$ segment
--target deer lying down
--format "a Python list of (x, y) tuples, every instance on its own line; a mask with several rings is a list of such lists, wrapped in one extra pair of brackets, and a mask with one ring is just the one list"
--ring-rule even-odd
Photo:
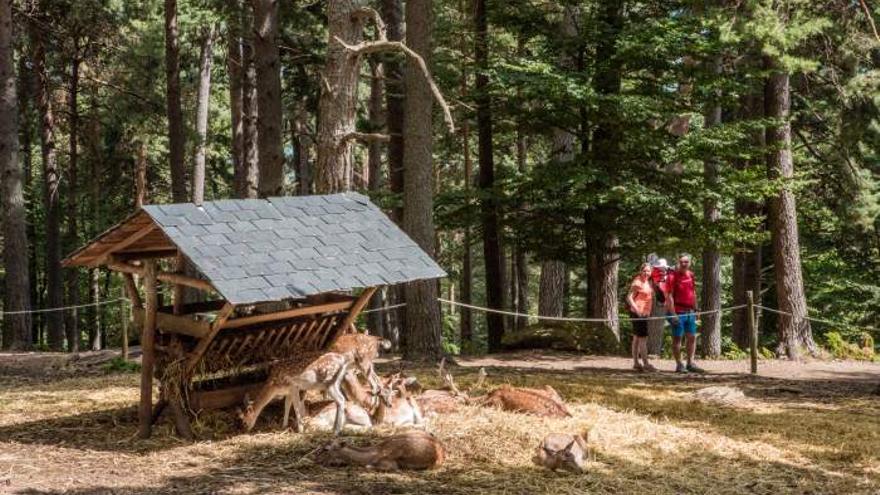
[(484, 397), (473, 401), (478, 405), (499, 408), (506, 411), (523, 413), (547, 417), (568, 417), (572, 416), (556, 391), (551, 387), (547, 386), (543, 389), (518, 388), (505, 385), (490, 392)]
[(581, 435), (575, 435), (555, 433), (547, 434), (537, 448), (532, 460), (535, 464), (546, 468), (552, 471), (559, 469), (579, 473), (585, 472), (585, 465), (587, 453), (587, 432)]
[(373, 416), (375, 424), (382, 424), (396, 426), (410, 426), (425, 427), (425, 422), (419, 402), (407, 390), (408, 380), (401, 378), (399, 374), (395, 374), (383, 381), (379, 395), (379, 399)]
[(328, 464), (352, 464), (380, 470), (392, 470), (409, 469), (416, 470), (433, 469), (438, 467), (445, 461), (445, 451), (442, 445), (432, 434), (420, 431), (411, 431), (389, 437), (378, 444), (374, 446), (362, 448), (347, 446), (344, 442), (338, 439), (324, 447), (322, 456)]
[[(328, 431), (334, 428), (337, 406), (334, 401), (322, 401), (314, 403), (308, 405), (308, 412), (309, 416), (307, 422), (312, 428), (323, 431)], [(360, 405), (352, 402), (345, 402), (345, 413), (344, 426), (350, 426), (357, 429), (362, 429), (372, 427), (372, 421), (369, 412)]]

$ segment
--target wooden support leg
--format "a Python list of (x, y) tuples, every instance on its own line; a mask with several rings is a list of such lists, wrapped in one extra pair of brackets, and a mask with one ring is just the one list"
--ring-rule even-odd
[(194, 440), (194, 435), (192, 431), (189, 418), (183, 406), (179, 400), (172, 399), (168, 401), (170, 409), (172, 410), (176, 433), (182, 438), (189, 440)]
[(152, 393), (155, 356), (154, 344), (156, 329), (156, 314), (158, 306), (156, 287), (156, 265), (154, 260), (146, 260), (145, 265), (145, 271), (144, 280), (146, 296), (144, 322), (141, 341), (142, 353), (139, 417), (139, 438), (149, 438), (151, 434), (152, 418)]

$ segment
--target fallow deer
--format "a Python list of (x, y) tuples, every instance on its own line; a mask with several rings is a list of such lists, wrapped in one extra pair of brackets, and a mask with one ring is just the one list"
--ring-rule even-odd
[(326, 391), (337, 405), (334, 433), (339, 434), (344, 423), (345, 415), (345, 398), (339, 387), (348, 367), (354, 359), (348, 354), (320, 351), (311, 351), (292, 358), (277, 362), (270, 369), (268, 377), (253, 403), (245, 396), (245, 411), (239, 411), (239, 416), (247, 432), (251, 430), (264, 407), (278, 396), (285, 396), (283, 427), (287, 427), (291, 405), (294, 409), (296, 432), (302, 432), (305, 409), (300, 392), (308, 390)]
[(536, 450), (532, 460), (535, 464), (554, 471), (560, 469), (580, 473), (585, 472), (585, 465), (587, 454), (587, 445), (588, 431), (581, 435), (576, 435), (553, 433), (546, 435)]
[[(319, 430), (329, 430), (333, 428), (337, 410), (337, 404), (333, 401), (321, 401), (308, 405), (308, 424), (313, 428)], [(350, 401), (345, 402), (345, 415), (344, 424), (359, 429), (368, 428), (372, 426), (372, 422), (370, 414), (365, 408), (358, 404)]]
[(479, 405), (499, 408), (506, 411), (523, 413), (549, 417), (570, 417), (571, 415), (567, 408), (555, 392), (546, 390), (517, 388), (507, 385), (503, 385), (479, 399), (472, 402)]
[(380, 470), (392, 470), (409, 469), (416, 470), (433, 469), (439, 467), (445, 461), (445, 451), (443, 446), (432, 434), (420, 431), (411, 431), (389, 437), (375, 446), (361, 448), (348, 446), (339, 439), (324, 447), (322, 457), (326, 462), (334, 464), (352, 464)]
[(341, 335), (334, 341), (329, 351), (343, 353), (353, 353), (358, 366), (367, 379), (374, 393), (378, 392), (379, 384), (379, 379), (374, 369), (374, 360), (378, 357), (380, 349), (389, 350), (391, 347), (391, 341), (380, 337), (355, 332)]
[(399, 373), (386, 378), (380, 389), (379, 400), (373, 416), (375, 424), (384, 424), (396, 426), (425, 426), (424, 417), (419, 404), (415, 398), (407, 389), (407, 384), (413, 384), (407, 379), (401, 378)]

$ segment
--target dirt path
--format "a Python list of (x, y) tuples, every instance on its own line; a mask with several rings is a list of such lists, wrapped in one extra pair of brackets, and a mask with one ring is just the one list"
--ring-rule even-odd
[[(456, 359), (462, 367), (507, 367), (567, 371), (591, 370), (602, 371), (621, 371), (632, 372), (632, 362), (628, 357), (588, 356), (572, 353), (552, 353), (537, 351), (527, 351), (480, 357), (463, 357)], [(758, 376), (766, 378), (774, 378), (786, 380), (827, 380), (872, 381), (880, 385), (880, 363), (856, 361), (817, 361), (794, 362), (782, 360), (760, 360), (758, 366)], [(698, 363), (710, 374), (734, 374), (749, 375), (749, 362), (744, 360), (702, 360)], [(674, 360), (653, 360), (661, 375), (679, 376), (672, 373), (675, 367)]]

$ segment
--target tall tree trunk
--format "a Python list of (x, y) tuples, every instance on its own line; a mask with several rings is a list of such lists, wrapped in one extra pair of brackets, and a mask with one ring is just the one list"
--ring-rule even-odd
[[(394, 53), (386, 56), (383, 60), (383, 64), (385, 79), (385, 87), (387, 130), (390, 137), (388, 148), (388, 167), (389, 185), (392, 193), (402, 195), (404, 178), (404, 138), (403, 134), (404, 118), (404, 103), (406, 94), (400, 58), (398, 54)], [(402, 0), (381, 0), (381, 14), (386, 24), (386, 36), (389, 41), (402, 41), (404, 37), (403, 10)], [(403, 206), (399, 206), (394, 209), (393, 217), (398, 223), (402, 223), (403, 213)]]
[[(67, 228), (66, 239), (67, 249), (72, 250), (78, 248), (78, 201), (79, 189), (78, 170), (79, 152), (78, 148), (79, 132), (79, 115), (78, 102), (80, 66), (79, 41), (74, 34), (74, 51), (71, 63), (71, 70), (69, 82), (68, 106), (69, 136), (69, 152), (67, 218)], [(79, 268), (71, 267), (66, 270), (67, 305), (73, 307), (65, 312), (65, 327), (69, 352), (76, 353), (80, 351), (79, 311), (74, 307), (79, 305)]]
[(207, 30), (204, 37), (200, 57), (199, 82), (197, 98), (196, 133), (196, 141), (194, 153), (193, 181), (192, 188), (193, 194), (192, 201), (199, 206), (204, 202), (206, 145), (210, 97), (211, 73), (213, 54), (213, 47), (215, 28), (212, 24)]
[[(762, 246), (755, 244), (738, 243), (733, 256), (733, 301), (736, 306), (747, 304), (747, 291), (751, 290), (756, 304), (761, 304), (762, 279), (761, 275), (762, 261)], [(743, 112), (743, 120), (749, 121), (753, 123), (764, 118), (764, 105), (762, 92), (754, 92), (745, 96), (741, 105)], [(749, 343), (748, 313), (744, 309), (733, 312), (732, 335), (734, 341), (741, 349), (746, 349)], [(763, 217), (765, 213), (760, 202), (738, 198), (735, 203), (735, 216), (740, 217)], [(758, 149), (765, 149), (765, 133), (763, 128), (752, 132), (750, 139), (751, 145)], [(762, 167), (765, 160), (753, 159), (749, 161), (740, 161), (737, 165), (741, 168)]]
[[(619, 163), (622, 135), (619, 123), (620, 113), (618, 98), (621, 88), (621, 61), (617, 53), (617, 42), (623, 26), (623, 2), (604, 0), (600, 3), (598, 15), (599, 39), (596, 48), (597, 65), (592, 87), (600, 98), (597, 117), (598, 121), (593, 136), (593, 163), (613, 181), (616, 176), (615, 168)], [(608, 328), (619, 338), (618, 307), (617, 293), (619, 264), (619, 240), (615, 229), (618, 212), (616, 204), (610, 203), (601, 206), (594, 212), (585, 212), (585, 223), (596, 228), (588, 229), (586, 242), (589, 249), (588, 274), (588, 317), (606, 319)]]
[[(88, 315), (89, 327), (88, 331), (89, 341), (89, 348), (94, 351), (101, 350), (103, 330), (101, 324), (101, 313), (99, 307), (93, 306)], [(98, 303), (100, 299), (100, 273), (98, 269), (93, 268), (88, 271), (89, 279), (89, 293), (88, 302), (93, 305)]]
[(353, 159), (351, 149), (351, 135), (355, 132), (358, 86), (360, 75), (361, 57), (342, 46), (338, 39), (352, 46), (363, 41), (364, 17), (357, 14), (361, 6), (358, 0), (330, 0), (328, 4), (328, 45), (325, 64), (321, 77), (323, 82), (319, 102), (317, 140), (317, 160), (315, 170), (315, 188), (318, 193), (330, 193), (352, 189)]
[[(416, 64), (407, 63), (404, 74), (407, 93), (404, 116), (404, 200), (405, 206), (404, 229), (424, 251), (433, 257), (435, 249), (435, 232), (433, 214), (434, 173), (432, 155), (432, 115), (433, 101), (429, 84)], [(435, 280), (409, 282), (405, 287), (406, 307), (406, 334), (403, 352), (406, 359), (435, 361), (442, 356), (440, 307), (438, 301), (438, 287)], [(433, 21), (432, 0), (407, 0), (405, 14), (408, 46), (425, 60), (426, 65), (430, 64), (432, 45)]]
[(243, 24), (242, 32), (247, 34), (247, 38), (243, 39), (241, 56), (242, 64), (241, 72), (243, 137), (242, 163), (240, 169), (236, 170), (235, 190), (237, 198), (258, 198), (260, 168), (258, 162), (258, 114), (257, 75), (253, 52), (253, 13), (245, 9), (242, 14)]
[[(529, 314), (529, 272), (526, 253), (522, 246), (514, 245), (512, 254), (513, 260), (511, 279), (515, 282), (512, 287), (511, 301), (514, 301), (513, 310), (518, 313)], [(527, 172), (527, 155), (528, 149), (524, 125), (519, 125), (516, 134), (516, 159), (518, 172), (524, 176)], [(528, 317), (519, 317), (514, 319), (513, 324), (514, 330), (519, 330), (526, 327), (529, 323)], [(518, 43), (518, 50), (522, 55), (522, 38)]]
[(140, 208), (145, 204), (148, 195), (146, 182), (147, 178), (147, 165), (146, 146), (143, 141), (139, 141), (137, 147), (137, 153), (135, 165), (135, 207)]
[[(51, 308), (59, 308), (63, 306), (64, 294), (61, 277), (60, 250), (60, 222), (59, 173), (56, 157), (55, 132), (55, 125), (50, 82), (46, 62), (45, 34), (41, 25), (31, 24), (31, 36), (34, 53), (33, 58), (38, 107), (40, 116), (40, 132), (44, 182), (43, 193), (44, 200), (46, 237), (45, 246), (46, 304)], [(64, 338), (63, 313), (59, 311), (46, 312), (47, 338), (49, 349), (56, 351), (64, 350)]]
[[(384, 83), (382, 77), (382, 64), (373, 56), (370, 60), (371, 77), (370, 86), (370, 96), (368, 104), (368, 115), (370, 127), (370, 132), (383, 132), (385, 125), (385, 112), (383, 107), (384, 97)], [(383, 188), (382, 166), (382, 144), (377, 141), (370, 141), (368, 152), (368, 187), (371, 192), (378, 192)], [(385, 337), (385, 315), (381, 310), (385, 303), (385, 290), (379, 290), (374, 294), (369, 304), (369, 308), (374, 311), (367, 316), (367, 323), (371, 334)]]
[(5, 282), (3, 289), (3, 308), (6, 313), (3, 318), (2, 348), (19, 350), (31, 348), (31, 321), (29, 313), (8, 314), (12, 312), (25, 312), (31, 310), (30, 297), (31, 292), (28, 261), (27, 214), (23, 186), (22, 164), (18, 159), (18, 114), (14, 57), (14, 37), (12, 0), (1, 0), (0, 5), (0, 170), (2, 174), (2, 223), (4, 244), (3, 255)]
[(282, 134), (282, 110), (281, 87), (279, 53), (276, 41), (278, 34), (278, 0), (251, 0), (254, 14), (253, 51), (256, 69), (256, 78), (258, 105), (257, 126), (259, 165), (259, 197), (283, 196), (284, 163)]
[(538, 314), (542, 316), (559, 317), (563, 316), (564, 298), (564, 285), (567, 271), (565, 263), (561, 261), (544, 261), (541, 265), (540, 281), (539, 286), (539, 295)]
[[(466, 224), (463, 239), (463, 251), (462, 270), (460, 286), (460, 301), (465, 304), (472, 304), (472, 235), (470, 226)], [(464, 172), (464, 187), (469, 196), (472, 173), (472, 163), (470, 145), (470, 127), (469, 122), (466, 118), (462, 125)], [(462, 307), (460, 311), (460, 338), (463, 348), (470, 346), (473, 336), (472, 313), (470, 309)]]
[(185, 133), (181, 102), (179, 37), (177, 21), (177, 0), (165, 0), (164, 4), (165, 26), (165, 59), (166, 81), (166, 110), (168, 122), (169, 155), (171, 171), (172, 200), (176, 203), (188, 202), (186, 180), (185, 141)]
[(240, 0), (229, 0), (230, 20), (227, 30), (226, 37), (227, 46), (226, 53), (226, 66), (229, 79), (229, 93), (231, 125), (231, 148), (233, 167), (233, 189), (236, 197), (245, 197), (239, 192), (245, 189), (244, 158), (244, 124), (242, 82), (243, 76), (242, 39), (242, 10)]
[[(26, 208), (27, 192), (31, 190), (33, 166), (32, 139), (33, 139), (32, 108), (34, 94), (34, 81), (31, 60), (26, 52), (22, 52), (19, 57), (19, 65), (18, 70), (19, 84), (17, 88), (20, 120), (18, 125), (21, 142), (23, 164), (24, 212), (23, 220), (26, 224), (27, 250), (29, 287), (28, 306), (39, 304), (37, 239), (36, 223), (30, 216), (34, 214)], [(26, 348), (39, 343), (41, 319), (39, 314), (33, 315), (28, 315), (31, 327), (29, 337), (25, 343)], [(3, 208), (4, 213), (11, 214), (15, 212), (15, 208)], [(11, 199), (15, 197), (14, 193), (4, 193), (3, 198)]]
[[(701, 309), (707, 311), (719, 311), (721, 307), (721, 257), (717, 245), (710, 245), (703, 250), (702, 257), (702, 280)], [(720, 220), (720, 209), (716, 195), (719, 179), (719, 162), (712, 157), (704, 161), (704, 183), (708, 195), (704, 201), (704, 220), (710, 228)], [(701, 333), (701, 349), (704, 356), (710, 358), (715, 358), (721, 355), (721, 313), (707, 313), (703, 318)], [(720, 91), (714, 91), (713, 100), (709, 102), (705, 115), (705, 127), (714, 127), (722, 124), (722, 109), (720, 101), (721, 96)], [(711, 71), (716, 77), (720, 77), (722, 72), (722, 60), (718, 57), (709, 62)]]
[[(504, 291), (502, 285), (503, 262), (499, 234), (498, 208), (496, 200), (492, 197), (495, 177), (494, 165), (491, 102), (488, 73), (489, 68), (488, 21), (486, 0), (474, 0), (475, 44), (474, 50), (475, 62), (478, 72), (475, 81), (478, 136), (479, 186), (485, 196), (481, 201), (483, 236), (483, 245), (486, 280), (486, 300), (488, 307), (499, 310), (504, 308)], [(504, 328), (504, 320), (501, 315), (487, 312), (488, 351), (493, 352), (500, 351)]]
[[(806, 319), (807, 307), (803, 282), (797, 219), (796, 198), (786, 183), (778, 194), (769, 200), (769, 220), (774, 256), (774, 267), (778, 309), (786, 314), (779, 315), (779, 350), (792, 359), (797, 359), (801, 349), (806, 348), (812, 355), (818, 351), (813, 339), (810, 322)], [(770, 57), (765, 57), (765, 68), (768, 72), (765, 89), (765, 116), (774, 121), (767, 126), (766, 139), (768, 150), (767, 163), (771, 179), (791, 180), (795, 174), (791, 149), (790, 99), (789, 75), (779, 63)]]
[[(292, 146), (295, 157), (295, 169), (297, 181), (297, 189), (300, 195), (307, 195), (312, 193), (311, 155), (307, 124), (307, 114), (305, 108), (301, 108), (295, 113), (295, 117), (290, 121)], [(305, 101), (301, 106), (305, 107)]]

